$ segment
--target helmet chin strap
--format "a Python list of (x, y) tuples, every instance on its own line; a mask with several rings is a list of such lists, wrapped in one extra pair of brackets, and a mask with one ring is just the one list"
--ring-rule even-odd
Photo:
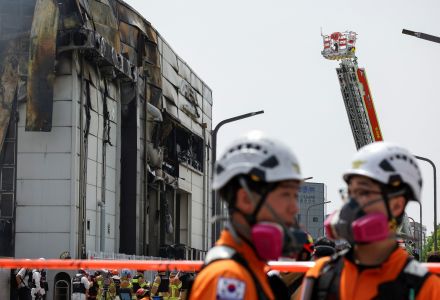
[(387, 210), (388, 218), (391, 230), (396, 231), (402, 220), (401, 219), (404, 213), (404, 210), (400, 216), (396, 217), (393, 216), (391, 210), (390, 205), (389, 203), (391, 198), (405, 195), (406, 191), (405, 188), (399, 189), (401, 190), (392, 191), (388, 190), (387, 186), (383, 185), (382, 185), (381, 189), (382, 193), (382, 196)]
[(255, 205), (256, 206), (253, 212), (250, 214), (245, 213), (236, 207), (232, 207), (234, 208), (231, 210), (238, 212), (245, 218), (247, 222), (251, 227), (257, 223), (257, 217), (258, 213), (265, 202), (266, 200), (267, 195), (273, 190), (271, 189), (265, 190), (263, 194), (256, 199), (254, 195), (250, 189), (247, 182), (246, 181), (243, 177), (238, 178), (240, 186), (241, 186), (245, 191), (248, 197)]
[[(286, 234), (289, 238), (292, 241), (296, 240), (292, 233), (288, 229), (286, 225), (278, 215), (272, 207), (272, 206), (266, 203), (266, 197), (274, 188), (266, 190), (258, 203), (246, 182), (246, 181), (243, 177), (239, 177), (239, 182), (241, 186), (246, 192), (249, 198), (257, 205), (252, 215), (250, 215), (252, 223), (248, 221), (248, 223), (251, 227), (257, 223), (256, 218), (259, 211), (263, 205), (267, 208), (277, 224), (279, 224), (283, 229), (284, 234)], [(244, 214), (243, 212), (237, 209), (238, 213), (239, 212), (248, 220), (249, 215)]]

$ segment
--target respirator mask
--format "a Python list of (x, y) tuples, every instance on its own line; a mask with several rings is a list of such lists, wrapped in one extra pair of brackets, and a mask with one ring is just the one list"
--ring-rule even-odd
[(324, 225), (327, 236), (333, 240), (344, 239), (351, 244), (366, 244), (384, 240), (389, 237), (389, 221), (387, 215), (379, 212), (371, 213), (366, 214), (363, 208), (379, 201), (384, 201), (381, 199), (372, 201), (362, 207), (351, 197), (348, 202), (344, 204), (340, 210), (334, 212), (325, 220)]
[(280, 225), (280, 224), (272, 222), (260, 222), (251, 227), (251, 239), (259, 257), (265, 260), (275, 260), (282, 256), (287, 257), (293, 257), (300, 251), (307, 240), (307, 234), (300, 229), (293, 226), (289, 227)]
[[(257, 253), (260, 258), (267, 261), (272, 260), (276, 260), (282, 256), (291, 256), (300, 250), (307, 239), (307, 234), (296, 226), (286, 226), (280, 219), (270, 205), (265, 204), (273, 217), (278, 222), (256, 222), (255, 220), (259, 210), (264, 203), (265, 197), (270, 192), (267, 192), (260, 200), (260, 202), (253, 200), (257, 205), (257, 207), (252, 215), (247, 218), (251, 228), (251, 241), (255, 248)], [(254, 198), (246, 182), (243, 178), (239, 179), (240, 184), (245, 190), (250, 198)]]

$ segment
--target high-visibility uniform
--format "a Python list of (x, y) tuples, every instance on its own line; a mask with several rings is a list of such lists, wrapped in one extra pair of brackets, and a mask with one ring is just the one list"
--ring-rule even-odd
[(180, 290), (182, 287), (182, 282), (180, 281), (175, 282), (177, 283), (170, 283), (169, 286), (169, 294), (170, 294), (168, 298), (170, 300), (179, 300), (180, 298)]
[(131, 280), (132, 291), (133, 291), (132, 299), (134, 300), (138, 299), (136, 297), (136, 292), (139, 288), (143, 288), (145, 289), (149, 288), (149, 286), (148, 282), (145, 282), (143, 275), (135, 275)]
[[(343, 257), (339, 258), (342, 260), (336, 272), (331, 286), (324, 292), (320, 289), (320, 295), (324, 294), (329, 298), (331, 293), (336, 294), (339, 300), (360, 299), (392, 299), (396, 297), (401, 300), (400, 294), (407, 288), (413, 285), (402, 284), (402, 275), (408, 276), (411, 282), (421, 282), (422, 284), (417, 293), (414, 288), (409, 288), (409, 296), (405, 295), (405, 299), (440, 299), (440, 278), (431, 274), (426, 273), (426, 269), (415, 260), (409, 260), (409, 256), (407, 252), (401, 248), (396, 247), (386, 261), (378, 266), (362, 266), (354, 264), (353, 253), (353, 249)], [(319, 283), (317, 277), (321, 280), (326, 272), (324, 270), (328, 269), (331, 257), (324, 257), (316, 262), (316, 265), (306, 273), (306, 280), (302, 283), (303, 294), (307, 288), (308, 283), (313, 282), (313, 300), (318, 298)]]
[(98, 286), (98, 291), (97, 298), (95, 299), (104, 300), (111, 300), (115, 299), (116, 295), (116, 287), (112, 279), (110, 278), (105, 278), (101, 275), (100, 275), (96, 277), (96, 282)]
[[(252, 276), (246, 268), (238, 262), (232, 259), (217, 260), (209, 264), (197, 275), (190, 293), (190, 300), (195, 300), (202, 299), (206, 300), (215, 299), (233, 299), (254, 300), (259, 299), (256, 284)], [(258, 258), (254, 249), (244, 240), (236, 241), (228, 230), (223, 230), (220, 238), (216, 244), (232, 248), (243, 257), (246, 262), (258, 281), (259, 286), (267, 299), (273, 300), (274, 296), (267, 279), (267, 264)]]
[(121, 300), (127, 300), (132, 299), (132, 286), (130, 282), (127, 277), (122, 277), (121, 280), (119, 292), (119, 296)]

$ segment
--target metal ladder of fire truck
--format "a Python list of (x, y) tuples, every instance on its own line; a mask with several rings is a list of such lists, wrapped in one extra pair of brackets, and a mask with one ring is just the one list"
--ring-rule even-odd
[(374, 138), (371, 132), (367, 114), (364, 106), (360, 84), (357, 75), (357, 71), (358, 67), (355, 59), (342, 59), (339, 68), (336, 69), (344, 102), (347, 112), (351, 128), (357, 149), (361, 148), (363, 146), (374, 142)]

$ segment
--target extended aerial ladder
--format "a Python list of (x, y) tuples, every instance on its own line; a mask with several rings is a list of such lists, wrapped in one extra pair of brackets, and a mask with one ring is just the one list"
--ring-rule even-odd
[(348, 31), (344, 32), (335, 32), (330, 35), (322, 35), (325, 49), (321, 52), (325, 59), (334, 60), (340, 60), (340, 66), (336, 69), (345, 106), (347, 111), (349, 121), (357, 149), (367, 144), (377, 141), (383, 140), (379, 124), (374, 107), (372, 96), (369, 87), (366, 73), (364, 68), (358, 68), (355, 46), (357, 35), (354, 31)]

